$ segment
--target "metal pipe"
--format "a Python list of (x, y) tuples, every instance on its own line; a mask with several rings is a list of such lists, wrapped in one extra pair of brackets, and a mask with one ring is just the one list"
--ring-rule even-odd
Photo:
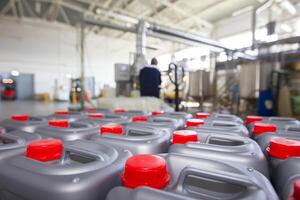
[(273, 1), (274, 0), (267, 0), (261, 4), (253, 10), (252, 17), (252, 49), (255, 49), (256, 47), (256, 27), (257, 19), (257, 15), (263, 11), (264, 10), (268, 8), (272, 5)]
[(81, 75), (80, 79), (81, 85), (81, 91), (80, 96), (81, 94), (80, 100), (81, 110), (84, 110), (84, 95), (85, 91), (84, 84), (85, 73), (84, 64), (84, 45), (85, 33), (84, 35), (85, 23), (83, 19), (82, 20), (81, 24), (81, 28), (80, 49), (81, 71)]
[(165, 27), (161, 26), (157, 24), (148, 24), (150, 25), (148, 29), (156, 33), (158, 33), (162, 35), (165, 35), (181, 39), (197, 43), (213, 47), (219, 49), (231, 51), (234, 50), (227, 47), (221, 43), (217, 41), (212, 40), (201, 36), (190, 33), (185, 32), (178, 30)]

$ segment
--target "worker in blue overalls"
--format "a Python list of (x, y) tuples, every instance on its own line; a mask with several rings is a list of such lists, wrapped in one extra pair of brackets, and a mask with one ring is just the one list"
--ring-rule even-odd
[(153, 58), (150, 65), (145, 65), (140, 71), (139, 77), (140, 85), (140, 90), (141, 96), (148, 96), (155, 97), (159, 98), (160, 94), (161, 74), (157, 67), (158, 62), (156, 58)]

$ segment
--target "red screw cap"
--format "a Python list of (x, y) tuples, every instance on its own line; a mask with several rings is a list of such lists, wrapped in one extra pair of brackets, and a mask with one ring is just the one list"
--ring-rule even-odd
[(204, 121), (201, 119), (187, 119), (186, 122), (186, 128), (191, 127), (196, 127), (200, 125), (204, 125)]
[(277, 128), (275, 124), (263, 123), (262, 123), (256, 122), (258, 123), (254, 123), (253, 131), (251, 131), (255, 134), (263, 134), (267, 132), (272, 132), (272, 133), (276, 132)]
[(58, 115), (68, 115), (69, 113), (69, 111), (56, 111), (55, 114)]
[(145, 116), (135, 116), (133, 117), (132, 118), (132, 122), (147, 122), (148, 120), (149, 119)]
[(101, 125), (100, 132), (102, 134), (111, 134), (122, 135), (123, 133), (123, 126), (119, 124), (109, 123), (111, 124), (106, 124), (102, 126)]
[(11, 115), (11, 120), (20, 121), (28, 121), (29, 119), (29, 115), (13, 115), (12, 117)]
[(129, 188), (135, 188), (139, 186), (146, 186), (158, 189), (164, 188), (169, 183), (170, 179), (170, 175), (167, 170), (166, 165), (166, 161), (162, 158), (158, 156), (149, 154), (142, 154), (133, 156), (126, 161), (124, 171), (122, 175), (122, 181), (123, 185)]
[(200, 112), (196, 113), (195, 117), (198, 119), (208, 118), (210, 115), (210, 113), (207, 113)]
[(26, 154), (25, 156), (34, 160), (39, 160), (37, 161), (45, 162), (59, 159), (62, 157), (63, 147), (62, 141), (57, 139), (44, 139), (30, 143), (27, 147)]
[(248, 125), (254, 122), (258, 122), (263, 120), (263, 117), (259, 116), (247, 116), (245, 122), (246, 125)]
[(95, 111), (97, 109), (94, 107), (87, 107), (83, 110), (88, 111)]
[(270, 156), (275, 157), (281, 159), (285, 159), (291, 157), (299, 157), (300, 155), (300, 141), (287, 139), (286, 138), (278, 137), (279, 138), (275, 138), (270, 141), (269, 147), (267, 150)]
[(99, 118), (99, 119), (104, 117), (104, 114), (102, 113), (91, 113), (87, 115), (89, 116), (87, 117), (94, 118)]
[(198, 142), (198, 137), (197, 132), (189, 130), (181, 130), (173, 132), (173, 136), (171, 142), (173, 144), (185, 144), (189, 142)]
[(50, 120), (49, 122), (48, 120), (48, 125), (54, 127), (63, 128), (67, 128), (69, 127), (69, 123), (68, 120)]
[(123, 109), (118, 109), (113, 111), (116, 113), (125, 113), (127, 111)]
[(165, 113), (164, 111), (153, 111), (152, 114), (152, 116), (161, 115)]
[(296, 180), (294, 183), (293, 188), (293, 194), (287, 199), (290, 200), (299, 200), (300, 198), (300, 180)]

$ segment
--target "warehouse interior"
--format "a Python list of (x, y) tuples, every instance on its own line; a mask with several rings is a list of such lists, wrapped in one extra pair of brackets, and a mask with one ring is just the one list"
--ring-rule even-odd
[[(85, 104), (115, 109), (120, 108), (123, 96), (129, 102), (140, 97), (138, 76), (139, 70), (153, 58), (157, 58), (162, 77), (160, 104), (169, 109), (175, 109), (175, 101), (179, 104), (177, 109), (187, 111), (201, 110), (209, 112), (214, 111), (228, 112), (243, 115), (250, 114), (288, 116), (298, 117), (299, 113), (299, 64), (298, 60), (299, 40), (299, 18), (298, 14), (299, 4), (298, 0), (276, 0), (272, 1), (254, 0), (243, 1), (237, 0), (190, 1), (172, 0), (154, 1), (132, 0), (76, 0), (72, 1), (62, 0), (4, 0), (0, 2), (1, 44), (1, 113), (14, 112), (18, 110), (13, 109), (15, 102), (22, 107), (23, 101), (33, 107), (43, 103), (51, 110), (62, 105), (80, 109)], [(178, 68), (179, 93), (177, 102), (175, 97), (174, 70), (169, 63), (175, 63)], [(87, 101), (81, 103), (76, 95), (85, 96)], [(72, 90), (76, 88), (83, 91), (71, 95)], [(115, 104), (108, 105), (112, 97)], [(2, 110), (9, 106), (8, 111)], [(110, 98), (107, 102), (104, 98)], [(32, 100), (33, 104), (27, 103)]]
[(300, 0), (0, 0), (0, 200), (209, 200), (300, 200)]

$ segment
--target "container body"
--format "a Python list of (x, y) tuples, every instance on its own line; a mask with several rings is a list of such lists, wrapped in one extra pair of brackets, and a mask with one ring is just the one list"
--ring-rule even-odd
[(268, 165), (267, 161), (263, 153), (260, 148), (255, 141), (247, 137), (236, 136), (228, 135), (216, 134), (212, 133), (198, 132), (198, 136), (199, 142), (189, 142), (185, 144), (174, 144), (169, 147), (169, 152), (181, 154), (186, 155), (190, 155), (196, 157), (206, 157), (215, 160), (224, 161), (241, 165), (253, 168), (269, 178), (269, 174)]
[(0, 168), (2, 169), (0, 173), (0, 187), (1, 191), (0, 195), (1, 199), (19, 200), (22, 199), (34, 200), (38, 199), (51, 200), (100, 200), (105, 199), (107, 192), (114, 187), (120, 185), (119, 177), (122, 169), (127, 158), (131, 156), (130, 152), (103, 144), (97, 144), (90, 141), (76, 140), (78, 141), (68, 142), (64, 144), (64, 155), (61, 159), (48, 162), (41, 162), (25, 157), (23, 152), (0, 161)]
[(277, 200), (278, 197), (269, 181), (260, 173), (253, 169), (238, 165), (233, 165), (227, 162), (217, 161), (205, 158), (196, 158), (191, 156), (168, 153), (170, 154), (161, 155), (166, 161), (169, 174), (170, 172), (171, 179), (168, 185), (162, 190), (155, 189), (147, 187), (136, 187), (135, 189), (131, 189), (124, 187), (118, 187), (111, 190), (107, 197), (107, 200), (115, 200), (119, 199), (132, 200), (147, 200), (154, 199), (169, 200), (174, 199), (179, 200), (202, 199), (258, 199), (262, 200), (266, 199), (271, 200)]
[(121, 135), (111, 134), (98, 134), (91, 137), (91, 140), (97, 142), (104, 142), (108, 144), (113, 146), (117, 146), (128, 150), (134, 154), (150, 154), (167, 153), (170, 143), (171, 133), (167, 132), (162, 129), (156, 128), (149, 126), (145, 126), (137, 124), (127, 124), (123, 125), (124, 127), (124, 131)]
[(20, 121), (9, 119), (7, 119), (0, 121), (0, 127), (1, 127), (5, 128), (6, 132), (14, 131), (16, 130), (20, 130), (28, 132), (33, 132), (39, 127), (47, 124), (48, 120), (44, 117), (36, 116), (38, 117), (28, 117), (30, 118), (26, 121)]
[(60, 139), (64, 141), (70, 141), (80, 139), (88, 139), (94, 135), (100, 134), (99, 133), (99, 127), (97, 124), (78, 122), (69, 122), (69, 126), (66, 128), (49, 126), (49, 125), (42, 126), (36, 129), (35, 133), (39, 134), (43, 137), (46, 138), (55, 138)]

